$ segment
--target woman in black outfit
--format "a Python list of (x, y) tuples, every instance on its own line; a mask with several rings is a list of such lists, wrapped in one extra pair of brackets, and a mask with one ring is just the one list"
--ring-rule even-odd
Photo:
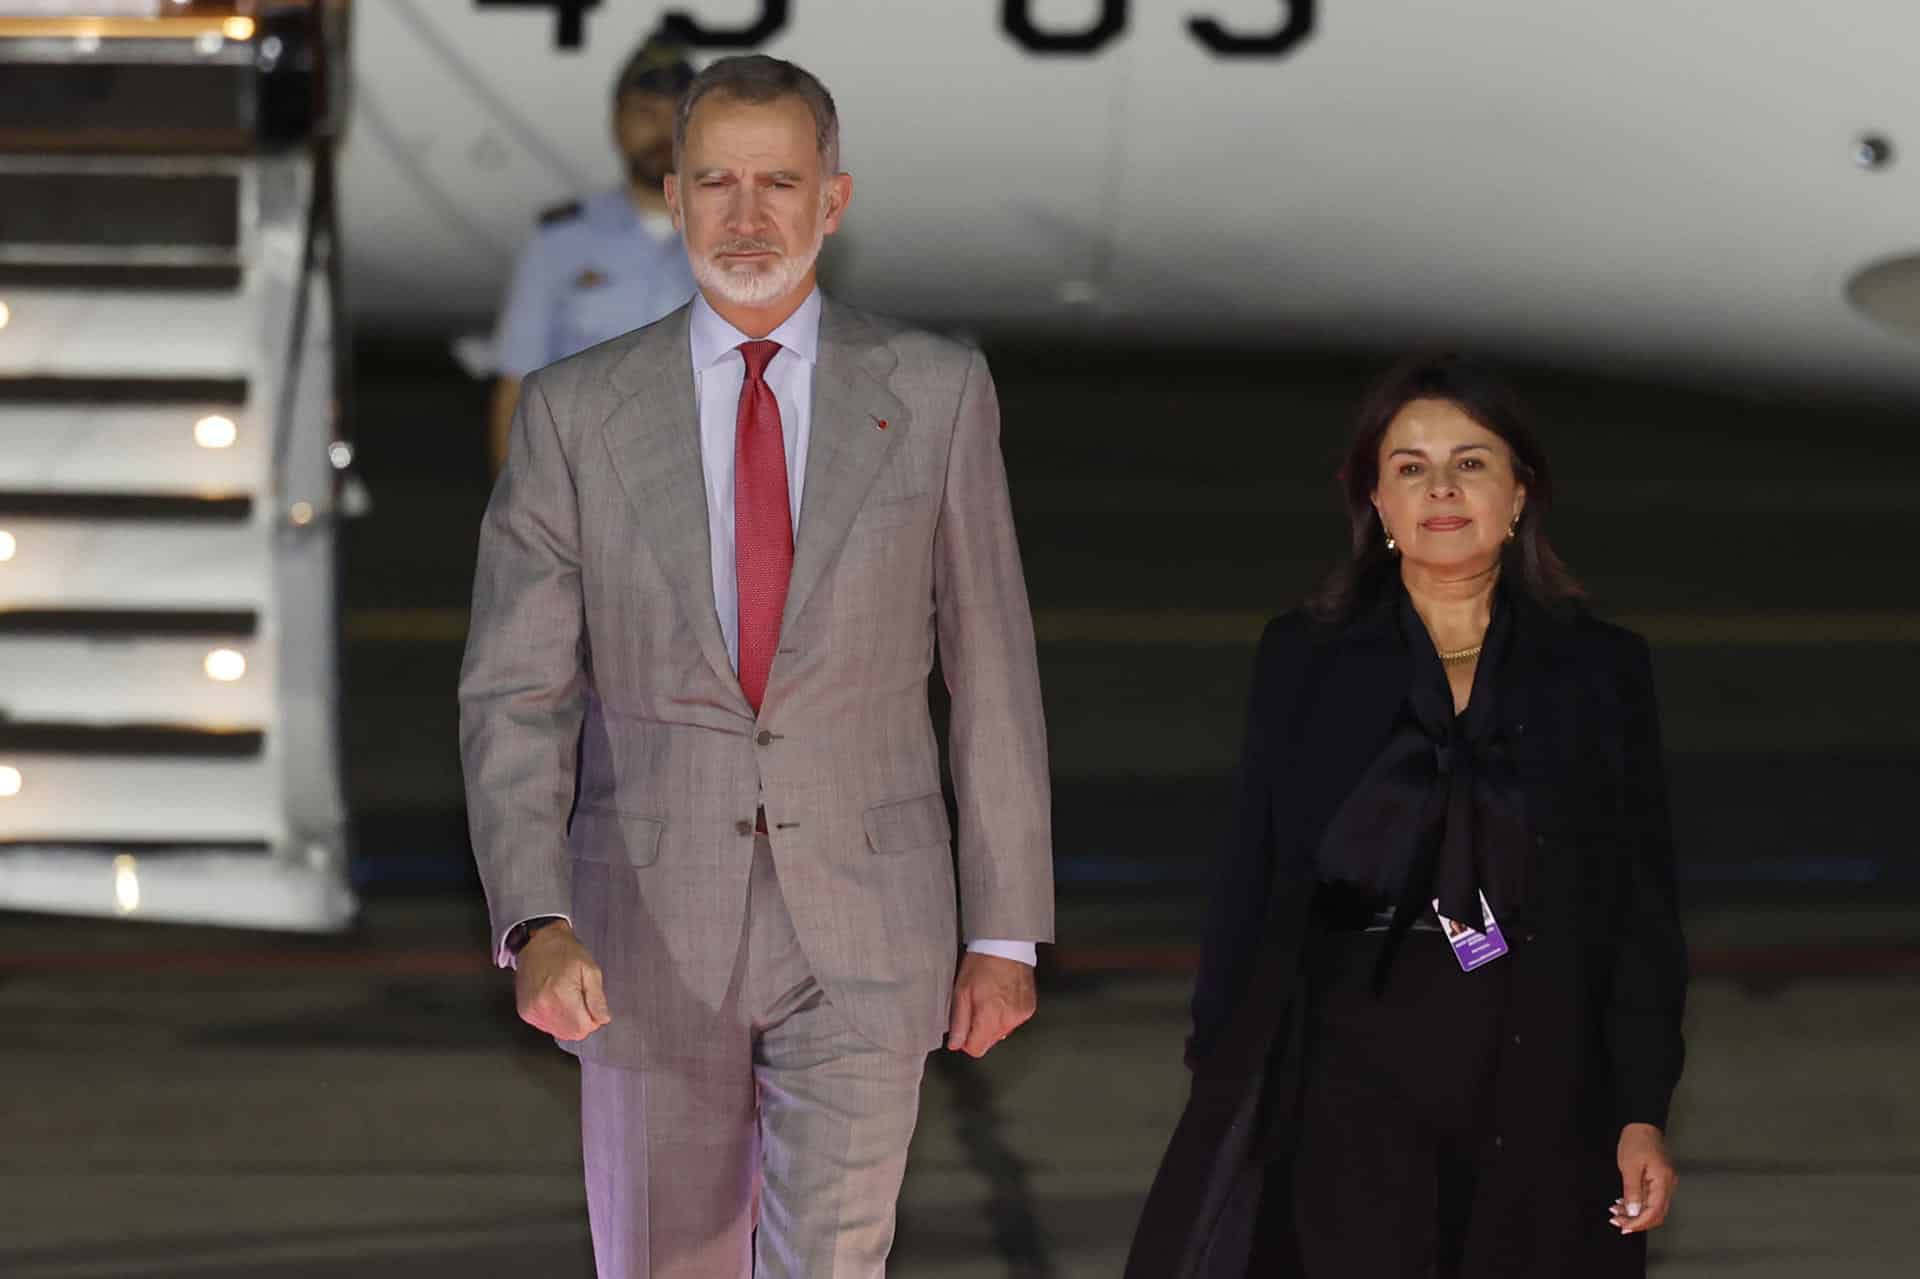
[(1548, 464), (1513, 394), (1486, 371), (1455, 357), (1402, 364), (1367, 396), (1342, 476), (1353, 529), (1352, 553), (1305, 609), (1273, 620), (1260, 641), (1233, 824), (1203, 948), (1189, 1052), (1194, 1087), (1135, 1236), (1129, 1279), (1199, 1276), (1528, 1279), (1645, 1274), (1644, 1233), (1665, 1220), (1675, 1180), (1662, 1135), (1681, 1064), (1686, 958), (1676, 906), (1664, 773), (1648, 649), (1640, 637), (1592, 618), (1544, 532), (1553, 494)]

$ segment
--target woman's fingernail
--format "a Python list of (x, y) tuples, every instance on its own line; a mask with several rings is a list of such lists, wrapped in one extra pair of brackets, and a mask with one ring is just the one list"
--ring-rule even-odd
[(1626, 1210), (1629, 1217), (1636, 1217), (1642, 1212), (1642, 1205), (1638, 1203), (1627, 1203)]

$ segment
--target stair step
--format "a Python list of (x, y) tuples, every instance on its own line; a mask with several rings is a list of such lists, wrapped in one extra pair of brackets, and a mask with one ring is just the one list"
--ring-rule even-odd
[(77, 843), (0, 843), (0, 897), (10, 909), (306, 932), (335, 932), (351, 923), (355, 903), (336, 866), (271, 856), (272, 849), (245, 842), (215, 841), (167, 846), (151, 856), (124, 840), (96, 840)]
[[(162, 840), (118, 839), (112, 841), (110, 852), (143, 856), (165, 856), (169, 854), (214, 852), (264, 855), (271, 852), (273, 846), (265, 840), (180, 838)], [(53, 852), (69, 850), (81, 852), (102, 851), (102, 844), (100, 840), (61, 839), (0, 838), (0, 850), (28, 847)]]
[(266, 486), (272, 442), (254, 416), (229, 405), (206, 400), (182, 405), (0, 404), (0, 491), (16, 490), (194, 495), (255, 492)]
[(250, 283), (239, 290), (159, 292), (144, 289), (72, 290), (42, 288), (8, 289), (9, 324), (0, 333), (0, 377), (175, 380), (195, 378), (238, 379), (261, 364), (262, 319), (257, 302), (261, 290)]
[(274, 546), (256, 524), (217, 520), (166, 521), (35, 519), (0, 516), (0, 529), (8, 533), (12, 556), (0, 564), (0, 588), (7, 607), (55, 609), (139, 608), (256, 609), (276, 572)]
[(209, 497), (109, 492), (58, 492), (23, 490), (0, 490), (0, 517), (42, 520), (204, 522), (243, 523), (252, 518), (253, 498), (243, 495)]
[(0, 636), (44, 636), (123, 639), (172, 638), (241, 639), (254, 637), (260, 624), (257, 612), (250, 610), (176, 609), (40, 609), (0, 609)]
[(266, 734), (258, 728), (221, 729), (169, 724), (80, 724), (0, 720), (0, 755), (48, 755), (74, 757), (157, 757), (173, 759), (244, 759), (262, 754)]
[[(250, 150), (254, 137), (249, 116), (254, 96), (254, 72), (245, 46), (229, 46), (239, 57), (162, 60), (139, 63), (104, 61), (93, 64), (65, 61), (7, 63), (8, 92), (0, 95), (0, 150), (20, 152), (172, 153), (235, 153)], [(142, 51), (149, 55), (192, 54), (192, 45), (177, 51), (156, 46)]]
[(103, 374), (91, 376), (0, 376), (0, 404), (171, 405), (203, 404), (216, 407), (237, 407), (247, 403), (248, 381), (240, 377), (150, 377)]
[[(220, 634), (186, 624), (252, 615), (141, 614), (101, 610), (28, 614), (26, 630), (19, 615), (0, 612), (0, 716), (26, 722), (111, 724), (129, 722), (205, 727), (273, 722), (280, 662), (276, 647), (249, 634)], [(181, 629), (156, 634), (156, 620)]]
[(131, 262), (10, 261), (0, 256), (0, 287), (54, 289), (138, 291), (176, 291), (202, 293), (230, 293), (239, 289), (245, 277), (238, 262), (163, 264)]
[(35, 249), (91, 249), (97, 252), (151, 249), (236, 251), (240, 245), (242, 184), (238, 171), (194, 167), (171, 172), (96, 163), (63, 171), (43, 161), (30, 168), (0, 160), (0, 258)]
[(267, 753), (244, 757), (162, 755), (95, 755), (28, 752), (0, 743), (0, 764), (18, 773), (16, 792), (0, 800), (0, 842), (105, 843), (128, 839), (166, 843), (185, 840), (260, 841), (278, 845), (288, 837), (278, 761)]

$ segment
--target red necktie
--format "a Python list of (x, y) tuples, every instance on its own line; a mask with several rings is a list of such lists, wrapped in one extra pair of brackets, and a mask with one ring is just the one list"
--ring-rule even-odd
[(761, 340), (740, 345), (746, 368), (737, 415), (735, 471), (735, 543), (738, 597), (739, 680), (754, 711), (759, 712), (777, 644), (793, 559), (792, 522), (782, 424), (776, 398), (764, 379), (766, 368), (780, 348), (776, 342)]

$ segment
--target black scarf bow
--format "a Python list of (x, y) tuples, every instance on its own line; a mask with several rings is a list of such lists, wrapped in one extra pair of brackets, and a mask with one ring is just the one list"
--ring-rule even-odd
[(1381, 980), (1408, 928), (1438, 898), (1440, 912), (1477, 930), (1483, 926), (1479, 896), (1485, 895), (1497, 919), (1504, 921), (1522, 902), (1528, 840), (1523, 794), (1507, 743), (1499, 734), (1498, 677), (1512, 647), (1513, 613), (1503, 596), (1497, 596), (1465, 712), (1455, 713), (1452, 693), (1433, 641), (1403, 590), (1397, 590), (1400, 634), (1410, 656), (1413, 676), (1391, 739), (1330, 821), (1314, 859), (1321, 881), (1352, 888), (1395, 906), (1379, 974)]

